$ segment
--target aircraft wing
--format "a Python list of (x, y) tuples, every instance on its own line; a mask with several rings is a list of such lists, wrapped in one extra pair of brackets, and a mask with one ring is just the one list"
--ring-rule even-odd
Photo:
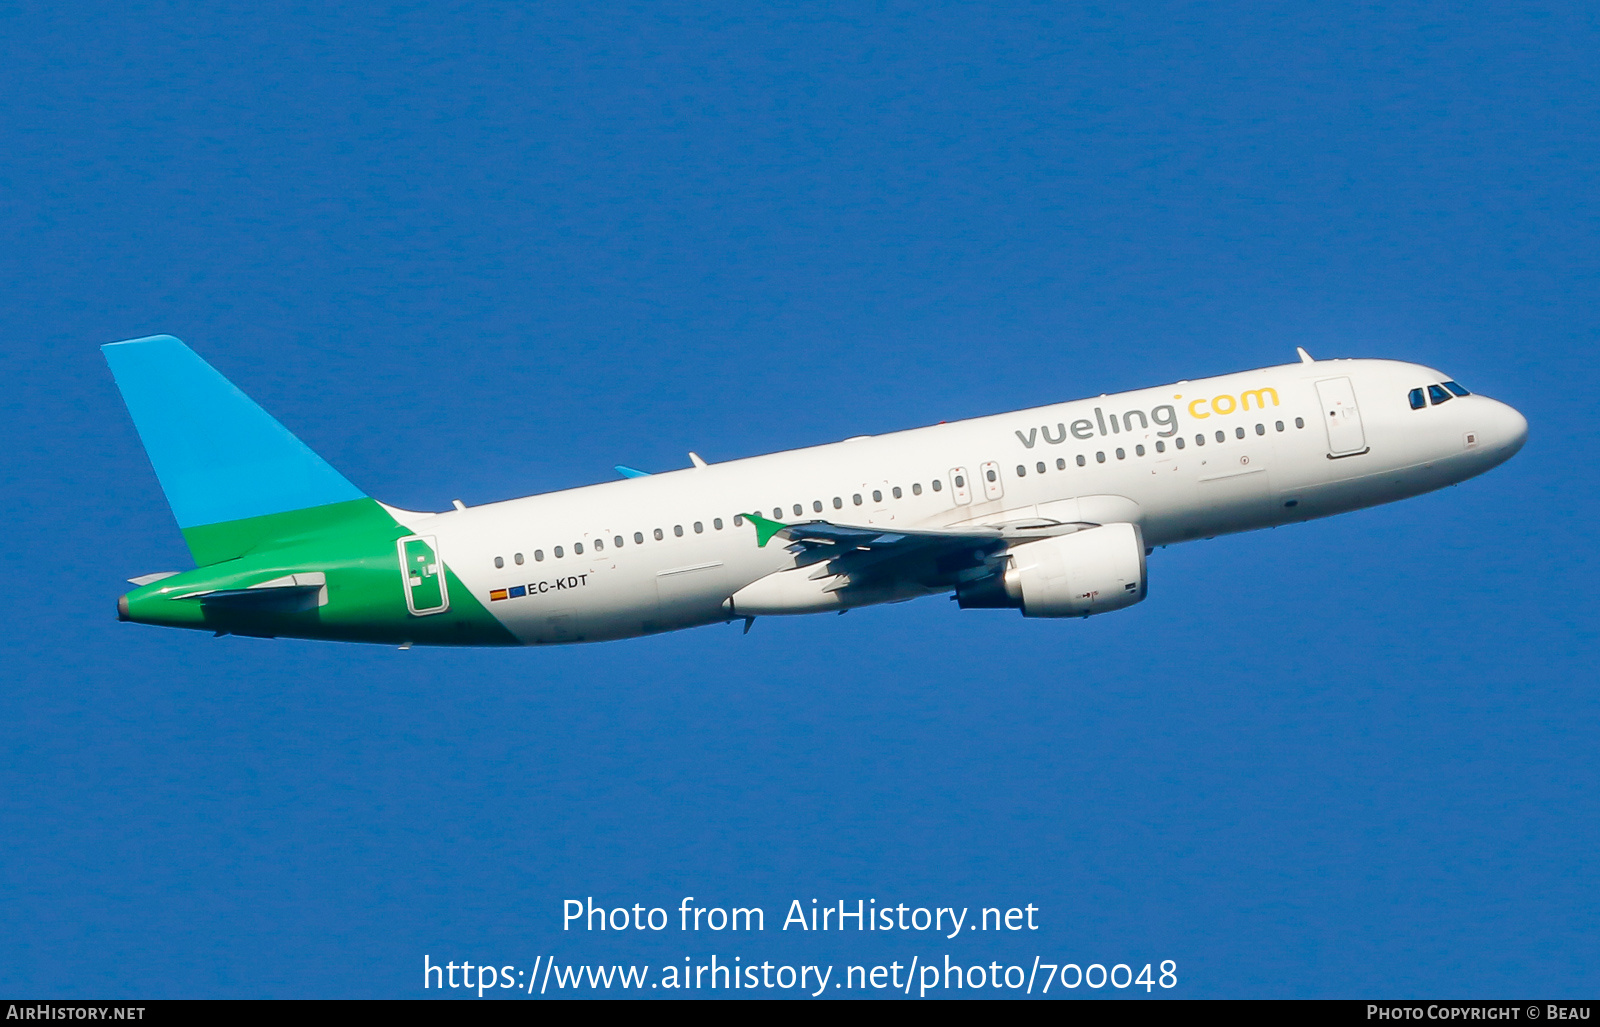
[(764, 546), (774, 538), (784, 539), (797, 567), (818, 566), (811, 579), (840, 576), (826, 591), (888, 579), (912, 581), (931, 587), (950, 585), (991, 570), (993, 561), (1012, 546), (1097, 526), (1092, 523), (1033, 520), (941, 529), (897, 529), (844, 525), (822, 520), (786, 524), (748, 513), (743, 515), (755, 525), (759, 545)]

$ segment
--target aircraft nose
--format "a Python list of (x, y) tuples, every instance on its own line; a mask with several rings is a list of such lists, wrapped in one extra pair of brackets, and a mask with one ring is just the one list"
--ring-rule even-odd
[(1494, 445), (1498, 449), (1508, 458), (1520, 450), (1526, 442), (1528, 431), (1528, 421), (1519, 411), (1507, 404), (1491, 400), (1493, 407), (1490, 418), (1491, 424), (1489, 433)]

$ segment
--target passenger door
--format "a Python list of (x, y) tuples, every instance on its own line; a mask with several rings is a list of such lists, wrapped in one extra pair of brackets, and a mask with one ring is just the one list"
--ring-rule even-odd
[(1350, 378), (1342, 377), (1315, 382), (1328, 437), (1330, 458), (1357, 455), (1367, 451), (1362, 422)]

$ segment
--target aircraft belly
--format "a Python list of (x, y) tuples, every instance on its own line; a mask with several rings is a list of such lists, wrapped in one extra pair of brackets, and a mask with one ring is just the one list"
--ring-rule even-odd
[(508, 593), (508, 598), (492, 603), (492, 609), (526, 645), (603, 640), (640, 634), (639, 627), (653, 608), (646, 591), (650, 582), (634, 568), (606, 561), (570, 562), (570, 566), (554, 571), (539, 570), (529, 575), (525, 594)]
[[(727, 620), (723, 600), (754, 577), (768, 572), (764, 567), (752, 568), (750, 556), (742, 553), (702, 553), (701, 558), (658, 568), (653, 562), (620, 560), (591, 563), (585, 571), (568, 572), (563, 587), (540, 590), (491, 603), (492, 610), (524, 644), (535, 645), (610, 640), (650, 634)], [(762, 565), (771, 558), (763, 552)]]

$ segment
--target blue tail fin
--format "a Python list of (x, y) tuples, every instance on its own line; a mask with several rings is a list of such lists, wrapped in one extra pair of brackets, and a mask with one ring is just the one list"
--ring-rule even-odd
[(278, 422), (175, 337), (157, 336), (104, 345), (102, 349), (179, 527), (184, 530), (363, 498), (364, 494)]

